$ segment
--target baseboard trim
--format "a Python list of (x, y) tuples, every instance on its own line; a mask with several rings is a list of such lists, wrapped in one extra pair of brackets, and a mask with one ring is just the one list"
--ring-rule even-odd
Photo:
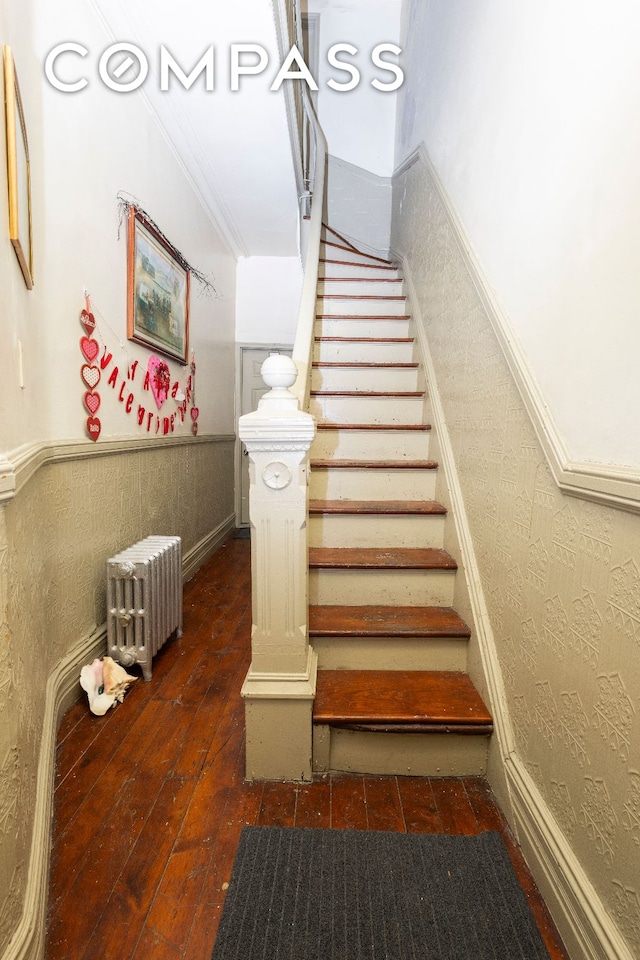
[(204, 563), (230, 534), (236, 528), (235, 515), (233, 514), (224, 520), (188, 552), (183, 559), (183, 582), (190, 580)]
[(525, 857), (573, 960), (635, 960), (563, 834), (546, 802), (517, 754), (500, 665), (480, 578), (472, 537), (436, 377), (410, 266), (405, 258), (403, 271), (417, 338), (428, 384), (433, 426), (438, 438), (442, 463), (449, 489), (473, 616), (473, 622), (490, 697), (499, 753), (503, 766), (513, 827), (522, 846)]
[[(81, 695), (79, 684), (80, 669), (86, 664), (105, 655), (107, 631), (105, 623), (82, 640), (58, 664), (48, 679), (45, 695), (45, 708), (37, 774), (35, 813), (31, 848), (22, 917), (1, 960), (43, 960), (45, 952), (45, 934), (50, 856), (51, 824), (52, 823), (57, 731), (63, 715)], [(223, 521), (183, 557), (183, 581), (189, 580), (199, 568), (235, 528), (235, 518), (232, 514)]]
[(572, 958), (588, 960), (634, 960), (634, 958), (557, 824), (543, 798), (519, 757), (513, 754), (506, 765), (519, 837), (526, 859)]
[(544, 400), (541, 390), (520, 345), (519, 339), (491, 287), (467, 237), (463, 226), (423, 142), (395, 171), (394, 180), (402, 176), (417, 162), (422, 162), (426, 167), (438, 194), (454, 237), (475, 288), (484, 307), (558, 487), (567, 494), (633, 512), (640, 512), (640, 469), (629, 467), (618, 467), (596, 462), (584, 462), (571, 460), (565, 444)]

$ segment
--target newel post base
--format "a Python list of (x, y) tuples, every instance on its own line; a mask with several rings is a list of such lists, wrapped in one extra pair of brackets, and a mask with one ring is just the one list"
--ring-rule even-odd
[(239, 419), (239, 435), (250, 457), (250, 508), (252, 568), (252, 661), (241, 692), (245, 702), (247, 780), (310, 780), (312, 776), (312, 712), (318, 660), (308, 642), (308, 555), (307, 532), (308, 486), (308, 452), (316, 432), (314, 418), (298, 409), (297, 398), (288, 390), (298, 374), (294, 362), (288, 357), (273, 354), (263, 363), (262, 374), (265, 383), (272, 388), (259, 402), (258, 410)]

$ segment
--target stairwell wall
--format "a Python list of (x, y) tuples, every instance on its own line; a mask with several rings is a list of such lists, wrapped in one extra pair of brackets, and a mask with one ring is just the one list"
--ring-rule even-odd
[[(636, 559), (640, 551), (640, 519), (637, 515), (565, 495), (556, 484), (500, 344), (486, 302), (469, 267), (468, 241), (452, 218), (450, 202), (424, 154), (395, 178), (392, 246), (408, 266), (414, 312), (428, 346), (432, 376), (442, 406), (479, 577), (485, 622), (474, 625), (481, 644), (488, 631), (496, 654), (490, 666), (494, 690), (490, 705), (505, 730), (503, 761), (516, 814), (515, 825), (573, 957), (633, 957), (640, 953), (640, 888), (637, 865), (640, 832), (640, 571)], [(485, 670), (478, 641), (472, 644), (470, 672), (477, 677)]]

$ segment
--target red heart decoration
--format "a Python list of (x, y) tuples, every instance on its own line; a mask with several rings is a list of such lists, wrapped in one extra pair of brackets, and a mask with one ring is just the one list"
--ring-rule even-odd
[(80, 348), (86, 360), (90, 363), (96, 358), (99, 352), (99, 345), (96, 341), (88, 337), (81, 337), (80, 342)]
[(85, 364), (81, 367), (81, 376), (86, 386), (91, 390), (95, 389), (101, 378), (101, 374), (100, 369), (96, 366), (92, 366)]
[(84, 308), (80, 315), (80, 321), (87, 335), (90, 336), (95, 328), (96, 324), (95, 318), (93, 314)]
[(192, 407), (190, 411), (191, 417), (193, 421), (196, 421), (199, 415), (199, 408), (195, 407)]
[(101, 430), (101, 421), (96, 417), (88, 417), (86, 424), (88, 433), (91, 440), (95, 442), (99, 437)]
[(101, 399), (99, 394), (87, 391), (84, 395), (84, 404), (90, 414), (95, 415), (100, 406)]
[(152, 354), (148, 361), (148, 372), (151, 389), (158, 409), (160, 409), (167, 398), (170, 387), (170, 371), (167, 363)]
[(194, 421), (191, 428), (193, 435), (196, 436), (198, 432), (198, 422)]

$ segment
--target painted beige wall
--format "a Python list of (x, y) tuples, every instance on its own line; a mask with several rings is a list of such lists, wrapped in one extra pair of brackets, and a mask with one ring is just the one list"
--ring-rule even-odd
[[(545, 815), (551, 818), (622, 934), (632, 957), (640, 954), (640, 878), (637, 870), (640, 838), (640, 520), (639, 516), (563, 495), (554, 482), (482, 302), (470, 278), (465, 261), (426, 163), (418, 161), (396, 181), (392, 244), (407, 259), (432, 358), (461, 486), (506, 696), (504, 703), (492, 702), (493, 710), (503, 712), (514, 742), (515, 758), (523, 764), (541, 795)], [(470, 670), (481, 672), (477, 661)]]
[(620, 0), (609, 10), (598, 0), (486, 0), (482, 4), (459, 0), (405, 0), (402, 42), (406, 81), (399, 93), (396, 161), (398, 165), (423, 141), (467, 231), (468, 238), (514, 329), (572, 460), (640, 467), (640, 432), (629, 428), (628, 418), (640, 405), (640, 383), (635, 361), (640, 352), (640, 286), (636, 264), (640, 209), (640, 188), (637, 172), (640, 161), (640, 59), (640, 18), (635, 0)]

